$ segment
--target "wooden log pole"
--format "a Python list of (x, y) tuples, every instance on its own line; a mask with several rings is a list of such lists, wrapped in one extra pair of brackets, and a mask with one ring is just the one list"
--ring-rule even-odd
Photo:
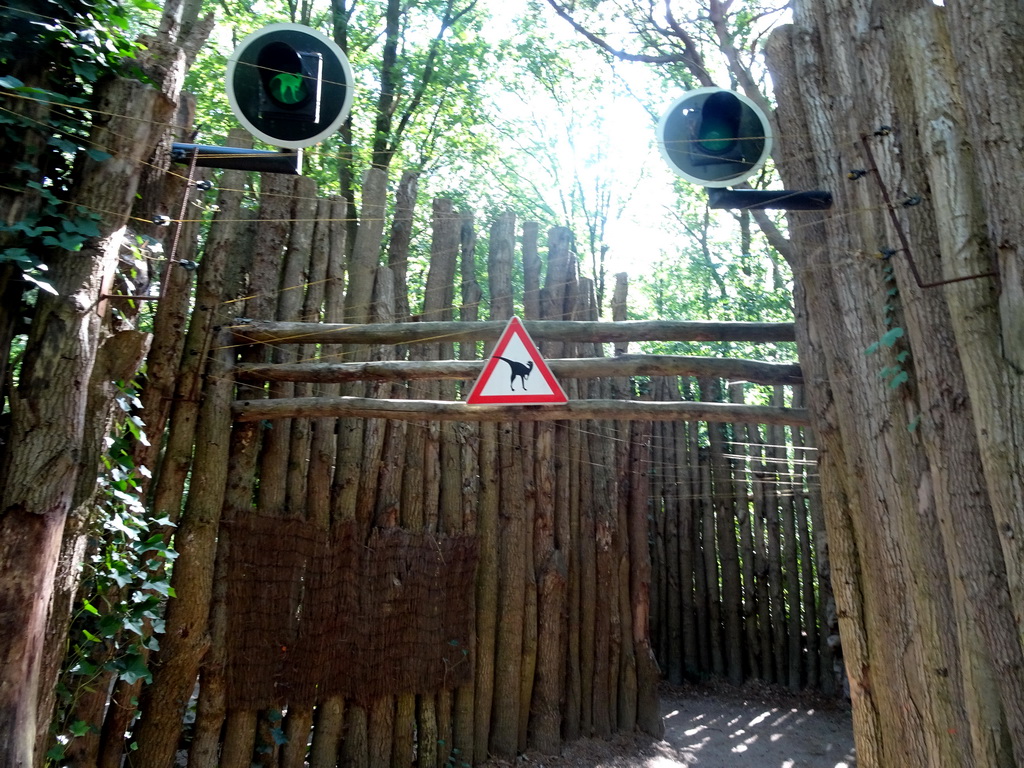
[[(684, 677), (688, 680), (699, 679), (700, 663), (695, 597), (695, 558), (694, 515), (695, 503), (693, 484), (693, 466), (690, 461), (689, 424), (675, 421), (672, 425), (676, 461), (674, 465), (678, 492), (679, 539), (677, 556), (679, 560), (680, 584), (680, 621), (682, 629), (682, 664)], [(676, 379), (673, 384), (670, 399), (684, 396)]]
[[(739, 548), (742, 576), (742, 615), (746, 653), (746, 672), (748, 677), (755, 679), (760, 678), (760, 658), (758, 652), (759, 644), (757, 630), (756, 597), (756, 570), (760, 565), (755, 554), (754, 525), (750, 488), (751, 470), (748, 455), (750, 428), (748, 424), (737, 423), (733, 425), (732, 470), (739, 534)], [(744, 390), (742, 384), (729, 388), (730, 401), (739, 404), (744, 403)]]
[(361, 418), (387, 418), (409, 420), (448, 420), (472, 422), (575, 420), (602, 419), (660, 421), (704, 421), (716, 423), (730, 423), (742, 421), (770, 424), (808, 424), (808, 413), (805, 409), (686, 401), (664, 401), (574, 400), (562, 405), (520, 406), (468, 406), (464, 403), (438, 400), (392, 400), (345, 396), (334, 398), (304, 398), (269, 400), (238, 400), (231, 405), (231, 412), (237, 422), (250, 422), (302, 416), (319, 418), (331, 416)]
[[(733, 494), (733, 485), (731, 473), (725, 454), (725, 443), (727, 436), (724, 424), (708, 424), (710, 463), (712, 478), (712, 496), (721, 573), (721, 611), (723, 622), (724, 654), (728, 679), (734, 686), (743, 682), (743, 638), (742, 634), (739, 553), (737, 537), (736, 500)], [(714, 379), (710, 381), (709, 396), (716, 401), (721, 401), (723, 393), (720, 380)]]
[(649, 424), (641, 422), (632, 425), (633, 438), (630, 442), (631, 449), (630, 462), (632, 469), (629, 490), (629, 530), (631, 574), (630, 583), (632, 622), (638, 693), (637, 704), (637, 727), (658, 739), (664, 734), (664, 724), (659, 711), (658, 684), (660, 673), (650, 643), (648, 632), (650, 603), (649, 598), (651, 567), (648, 543), (647, 504), (649, 493), (648, 477), (650, 458), (650, 445)]
[[(666, 516), (665, 566), (667, 570), (665, 583), (666, 649), (667, 665), (665, 671), (669, 682), (680, 685), (684, 679), (685, 646), (683, 637), (684, 627), (682, 600), (684, 582), (681, 564), (681, 530), (683, 525), (681, 496), (683, 492), (678, 476), (680, 459), (678, 448), (675, 423), (663, 422), (659, 449), (663, 463), (654, 462), (654, 467), (660, 467), (664, 477), (664, 501)], [(679, 397), (676, 381), (662, 381), (666, 398)]]
[[(480, 457), (480, 428), (478, 424), (456, 424), (459, 442), (459, 459), (461, 468), (460, 501), (461, 529), (468, 534), (475, 533), (479, 497)], [(461, 302), (460, 313), (463, 321), (477, 320), (480, 290), (476, 280), (474, 252), (476, 238), (471, 214), (461, 214), (460, 219), (459, 244), (460, 250)], [(475, 681), (471, 681), (455, 690), (451, 755), (457, 749), (460, 759), (472, 765), (474, 761), (475, 693)], [(459, 344), (459, 359), (470, 360), (476, 356), (475, 344)], [(476, 670), (477, 638), (475, 632), (470, 639), (470, 662)]]
[[(518, 753), (518, 743), (525, 600), (524, 587), (526, 564), (526, 512), (520, 439), (518, 425), (513, 421), (504, 421), (498, 424), (498, 446), (500, 494), (498, 525), (498, 611), (490, 749), (495, 756), (511, 759)], [(491, 317), (505, 320), (513, 314), (512, 283), (515, 219), (511, 211), (500, 216), (492, 227), (488, 261), (491, 296)]]
[[(331, 495), (337, 446), (336, 434), (337, 420), (331, 416), (314, 420), (307, 485), (307, 518), (325, 532), (330, 530), (332, 509)], [(347, 230), (344, 224), (344, 202), (339, 200), (327, 201), (326, 214), (319, 220), (328, 226), (328, 260), (324, 291), (323, 319), (327, 322), (338, 322), (343, 319), (344, 305), (344, 270)], [(341, 695), (335, 694), (319, 701), (316, 708), (312, 742), (309, 754), (310, 768), (334, 768), (337, 763), (344, 726), (345, 702)], [(319, 384), (314, 392), (320, 396), (337, 396), (340, 390), (338, 384)], [(335, 345), (323, 345), (320, 349), (321, 359), (331, 359), (340, 351)]]
[[(700, 450), (700, 438), (697, 424), (690, 423), (687, 431), (691, 484), (693, 540), (694, 614), (699, 660), (699, 673), (702, 677), (713, 673), (712, 654), (712, 634), (716, 628), (710, 612), (710, 607), (705, 534), (706, 501), (710, 495), (705, 483), (706, 461)], [(717, 585), (717, 572), (712, 574)]]
[(767, 683), (776, 681), (775, 673), (772, 628), (772, 613), (770, 593), (770, 555), (768, 542), (770, 510), (766, 493), (769, 481), (764, 460), (764, 441), (759, 424), (748, 425), (748, 434), (754, 515), (754, 531), (755, 563), (757, 563), (755, 587), (758, 631), (758, 652), (762, 677)]
[[(799, 365), (729, 358), (718, 359), (692, 356), (625, 354), (609, 358), (544, 359), (556, 378), (580, 378), (654, 376), (695, 376), (724, 378), (762, 384), (797, 384), (803, 381)], [(351, 381), (400, 381), (430, 379), (470, 381), (479, 376), (486, 362), (481, 361), (437, 359), (433, 360), (376, 360), (360, 363), (312, 362), (289, 364), (240, 364), (235, 372), (244, 381), (283, 381), (329, 383), (339, 383)]]
[[(793, 324), (788, 323), (690, 321), (630, 321), (614, 322), (598, 321), (545, 320), (523, 322), (533, 341), (571, 342), (580, 343), (645, 341), (683, 341), (768, 343), (794, 340)], [(331, 324), (268, 322), (241, 322), (229, 327), (240, 343), (344, 343), (348, 344), (401, 343), (446, 339), (453, 342), (481, 340), (495, 341), (508, 323), (501, 321), (453, 322), (439, 321), (410, 324), (399, 323), (384, 325), (368, 324), (365, 319)], [(357, 290), (362, 282), (355, 279), (359, 272), (352, 274), (352, 290)]]
[[(536, 474), (532, 543), (537, 594), (537, 627), (535, 681), (531, 705), (532, 719), (529, 728), (529, 745), (544, 754), (558, 754), (561, 746), (561, 736), (563, 685), (563, 659), (565, 639), (564, 620), (567, 579), (567, 562), (557, 532), (557, 517), (567, 515), (567, 489), (563, 481), (561, 499), (556, 498), (559, 467), (565, 460), (555, 456), (556, 422), (543, 422), (537, 425), (535, 454)], [(555, 312), (561, 318), (561, 307), (556, 309), (540, 289), (540, 259), (536, 252), (536, 228), (529, 230), (534, 238), (525, 238), (527, 231), (524, 226), (524, 275), (529, 274), (531, 279), (525, 282), (524, 297), (527, 319), (552, 316)], [(565, 430), (559, 430), (559, 435), (564, 438)], [(531, 301), (536, 290), (536, 302)]]
[[(185, 371), (207, 356), (205, 350), (216, 337), (212, 329), (227, 318), (231, 300), (239, 298), (242, 290), (242, 273), (251, 261), (248, 238), (242, 236), (242, 203), (246, 173), (229, 169), (220, 176), (221, 191), (218, 197), (219, 213), (209, 233), (204, 256), (199, 268), (194, 312), (189, 328), (178, 386), (180, 394)], [(226, 591), (226, 554), (230, 545), (226, 534), (222, 532), (219, 537), (210, 618), (211, 649), (204, 658), (200, 674), (200, 690), (193, 739), (189, 753), (189, 768), (202, 768), (218, 761), (224, 722), (227, 717), (226, 644), (228, 629), (225, 611)], [(176, 402), (172, 419), (172, 435), (175, 423), (196, 398), (186, 396)], [(224, 354), (227, 366), (236, 363), (233, 348), (228, 344), (217, 354)], [(191, 446), (193, 435), (189, 434), (188, 439), (180, 438), (183, 446)], [(251, 502), (251, 486), (247, 486), (244, 499)], [(186, 385), (185, 391), (198, 392), (198, 386)], [(172, 439), (165, 454), (165, 460), (175, 452), (171, 450)], [(118, 766), (121, 750), (119, 746), (117, 762), (109, 762), (110, 767)], [(218, 344), (227, 344), (227, 337), (221, 336)], [(123, 734), (118, 740), (123, 744)]]
[[(379, 264), (386, 209), (387, 174), (381, 169), (371, 169), (365, 174), (359, 220), (348, 264), (348, 282), (344, 302), (344, 318), (346, 323), (368, 323), (372, 317), (373, 290)], [(347, 710), (349, 719), (343, 746), (343, 760), (357, 768), (369, 768), (370, 764), (385, 758), (390, 763), (394, 718), (393, 713), (394, 701), (389, 699), (391, 710), (380, 700), (367, 705), (353, 703)], [(338, 423), (338, 442), (333, 491), (332, 525), (357, 520), (366, 422), (364, 418), (345, 418)], [(365, 347), (345, 344), (340, 351), (346, 360), (364, 361), (369, 353)], [(361, 395), (367, 390), (361, 381), (346, 384), (346, 395)]]

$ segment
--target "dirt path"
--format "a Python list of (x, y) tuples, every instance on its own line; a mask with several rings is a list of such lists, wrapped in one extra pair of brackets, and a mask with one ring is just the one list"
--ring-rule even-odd
[(695, 766), (699, 768), (854, 768), (856, 764), (853, 746), (851, 718), (848, 706), (821, 697), (798, 697), (784, 691), (759, 686), (740, 689), (724, 688), (666, 688), (662, 690), (662, 709), (666, 730), (664, 739), (659, 741), (641, 737), (621, 737), (610, 743), (584, 740), (568, 746), (562, 756), (553, 758), (530, 753), (520, 756), (515, 762), (493, 761), (486, 765), (495, 767), (532, 766), (539, 768), (671, 768)]

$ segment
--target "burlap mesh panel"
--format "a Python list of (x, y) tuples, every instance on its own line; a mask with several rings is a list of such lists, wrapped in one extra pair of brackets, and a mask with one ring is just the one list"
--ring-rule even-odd
[(228, 578), (228, 699), (230, 708), (249, 709), (305, 704), (337, 693), (363, 701), (399, 693), (427, 693), (464, 684), (473, 677), (468, 651), (475, 620), (474, 589), (478, 552), (474, 536), (442, 537), (396, 529), (376, 529), (365, 546), (355, 541), (353, 525), (337, 526), (331, 534), (302, 521), (254, 517), (224, 525), (230, 538)]
[(443, 538), (396, 529), (379, 529), (373, 532), (362, 557), (359, 621), (349, 623), (350, 640), (344, 644), (356, 652), (348, 661), (350, 672), (348, 681), (340, 681), (346, 694), (365, 701), (381, 695), (399, 693), (427, 693), (468, 682), (471, 672), (468, 650), (475, 617), (473, 600), (477, 555), (476, 540), (471, 537)]
[(311, 602), (300, 632), (304, 652), (308, 654), (307, 670), (316, 679), (318, 700), (346, 691), (343, 684), (348, 674), (348, 660), (356, 652), (348, 639), (350, 623), (358, 621), (360, 581), (360, 547), (354, 538), (355, 525), (347, 523), (335, 527), (329, 537), (325, 537), (325, 546), (311, 577), (312, 593), (317, 596)]
[(306, 670), (306, 654), (299, 645), (299, 620), (310, 600), (308, 570), (317, 559), (317, 531), (305, 522), (272, 518), (251, 517), (247, 519), (224, 524), (229, 540), (229, 562), (227, 572), (227, 613), (228, 619), (227, 678), (229, 707), (247, 709), (280, 706), (289, 701), (304, 702), (312, 701), (314, 683)]

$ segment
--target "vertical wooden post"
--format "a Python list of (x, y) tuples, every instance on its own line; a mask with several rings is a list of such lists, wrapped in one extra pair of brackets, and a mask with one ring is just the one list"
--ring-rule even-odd
[[(348, 281), (344, 304), (344, 321), (350, 323), (366, 323), (370, 318), (386, 209), (386, 173), (379, 169), (368, 169), (362, 191), (362, 206), (351, 257), (348, 266)], [(338, 424), (338, 443), (333, 492), (332, 524), (355, 521), (360, 487), (360, 468), (363, 457), (364, 419), (341, 419)], [(354, 702), (348, 709), (348, 723), (343, 748), (344, 759), (356, 768), (368, 768), (371, 733), (378, 741), (385, 729), (379, 719), (371, 725), (370, 718), (382, 716), (382, 712)], [(363, 361), (366, 355), (365, 348), (343, 348), (341, 354), (346, 361)], [(345, 384), (342, 390), (347, 395), (364, 395), (366, 390), (364, 382)]]
[[(667, 668), (666, 672), (669, 682), (678, 685), (683, 682), (686, 656), (686, 648), (684, 640), (684, 622), (692, 625), (692, 619), (683, 615), (683, 595), (685, 578), (682, 567), (682, 550), (683, 504), (681, 498), (683, 486), (679, 478), (681, 457), (679, 451), (676, 424), (664, 421), (661, 425), (660, 451), (662, 472), (664, 476), (664, 499), (666, 522), (664, 565), (667, 571), (664, 601)], [(664, 400), (677, 400), (679, 396), (677, 379), (661, 380), (662, 396)], [(655, 467), (660, 465), (655, 459)]]
[[(694, 577), (694, 610), (700, 673), (705, 675), (713, 669), (711, 644), (716, 625), (710, 614), (710, 607), (705, 536), (706, 499), (709, 495), (705, 484), (706, 464), (700, 452), (698, 426), (695, 422), (687, 422), (686, 427), (688, 440), (692, 506), (693, 556), (692, 570)], [(717, 571), (711, 573), (717, 586)]]
[[(721, 573), (721, 592), (725, 665), (729, 681), (738, 686), (743, 680), (743, 638), (741, 628), (741, 615), (740, 578), (736, 532), (735, 500), (732, 496), (733, 484), (728, 462), (725, 456), (725, 425), (708, 423), (710, 464), (712, 476), (712, 496)], [(709, 399), (722, 401), (721, 380), (716, 379), (710, 382)]]
[[(251, 250), (247, 248), (248, 238), (242, 236), (242, 201), (246, 174), (240, 171), (224, 171), (220, 178), (219, 213), (211, 226), (198, 275), (194, 311), (189, 327), (181, 371), (207, 356), (216, 325), (229, 324), (234, 311), (231, 301), (240, 292), (242, 267), (251, 261)], [(219, 538), (211, 610), (211, 648), (200, 671), (200, 692), (193, 741), (189, 754), (189, 768), (200, 768), (217, 762), (223, 725), (227, 712), (225, 668), (226, 662), (225, 641), (227, 630), (224, 608), (226, 589), (223, 571), (225, 554), (229, 544), (223, 533)], [(117, 742), (109, 759), (101, 763), (107, 768), (115, 768), (120, 765), (123, 743), (123, 730), (111, 737), (111, 743)], [(178, 418), (178, 407), (185, 407), (186, 399), (175, 404), (172, 423)], [(231, 362), (235, 356), (228, 345), (223, 354), (231, 353)]]
[(754, 513), (754, 532), (755, 562), (758, 562), (756, 588), (760, 666), (763, 679), (767, 682), (777, 682), (773, 643), (771, 591), (771, 555), (768, 543), (771, 525), (769, 518), (773, 513), (769, 503), (768, 488), (770, 480), (764, 458), (765, 447), (760, 425), (749, 425), (748, 430), (750, 448)]
[(649, 422), (634, 422), (634, 438), (631, 443), (633, 453), (631, 463), (634, 469), (631, 476), (629, 513), (630, 527), (631, 594), (633, 637), (636, 657), (638, 690), (637, 713), (637, 725), (641, 730), (658, 738), (664, 734), (664, 724), (660, 716), (658, 692), (659, 669), (649, 642), (648, 631), (650, 568), (647, 528), (647, 501), (649, 490), (647, 482), (649, 465)]
[[(759, 679), (761, 675), (758, 648), (755, 575), (761, 566), (755, 554), (753, 510), (750, 494), (751, 466), (748, 457), (750, 426), (746, 424), (734, 424), (732, 452), (741, 458), (735, 460), (733, 473), (739, 531), (739, 547), (742, 571), (742, 613), (747, 670), (750, 678)], [(744, 403), (744, 388), (742, 383), (730, 387), (730, 400), (735, 403)]]
[[(498, 524), (499, 541), (498, 560), (497, 629), (490, 748), (493, 755), (510, 758), (518, 752), (518, 744), (523, 636), (526, 525), (523, 474), (518, 424), (509, 422), (497, 425), (500, 497)], [(507, 319), (513, 314), (512, 291), (512, 274), (514, 243), (514, 214), (506, 213), (499, 217), (492, 227), (489, 260), (492, 319)]]
[[(695, 511), (696, 507), (694, 475), (695, 465), (691, 462), (690, 441), (690, 426), (686, 423), (673, 423), (676, 461), (675, 468), (679, 499), (679, 544), (678, 551), (681, 589), (680, 610), (681, 614), (683, 673), (687, 679), (698, 679), (701, 661), (696, 599), (696, 568)], [(680, 390), (680, 380), (675, 378), (672, 385), (673, 399), (685, 396)]]
[[(792, 427), (794, 453), (794, 503), (800, 547), (800, 571), (802, 634), (806, 643), (804, 678), (806, 686), (815, 689), (820, 687), (821, 669), (821, 639), (814, 584), (815, 578), (815, 567), (812, 536), (816, 533), (811, 526), (811, 499), (807, 491), (809, 482), (813, 483), (810, 460), (811, 452), (806, 449), (805, 429)], [(794, 404), (802, 403), (803, 387), (797, 387), (794, 392)]]
[[(332, 474), (334, 470), (337, 447), (336, 431), (337, 419), (321, 418), (314, 421), (308, 482), (308, 519), (323, 531), (323, 535), (329, 535), (332, 510)], [(344, 315), (344, 275), (347, 229), (344, 219), (345, 203), (340, 200), (322, 201), (318, 211), (324, 212), (319, 221), (327, 224), (327, 269), (325, 285), (323, 320), (329, 323), (342, 322)], [(312, 743), (309, 758), (311, 768), (334, 768), (337, 763), (344, 724), (345, 706), (344, 697), (333, 695), (317, 701)], [(320, 359), (333, 362), (341, 352), (337, 345), (323, 345), (320, 350)], [(334, 396), (341, 390), (339, 384), (321, 384), (316, 391), (323, 396)]]
[[(198, 507), (195, 534), (190, 533), (183, 519), (176, 538), (179, 557), (172, 575), (172, 585), (179, 596), (168, 604), (165, 633), (154, 664), (153, 682), (143, 690), (140, 708), (145, 712), (138, 733), (140, 749), (130, 756), (133, 765), (164, 765), (171, 759), (182, 725), (183, 712), (194, 687), (200, 661), (205, 651), (218, 526), (209, 526), (210, 511)], [(278, 287), (280, 254), (285, 242), (288, 227), (281, 229), (280, 222), (288, 220), (294, 179), (282, 180), (269, 173), (264, 180), (264, 190), (277, 186), (278, 194), (267, 195), (261, 202), (261, 222), (265, 225), (257, 230), (257, 239), (264, 244), (255, 251), (262, 256), (253, 262), (250, 283), (252, 294), (247, 306), (254, 316), (272, 317)], [(241, 509), (251, 509), (252, 480), (259, 443), (259, 424), (232, 431), (227, 487), (224, 498), (235, 498), (234, 486), (243, 497), (247, 487), (249, 495)], [(175, 483), (164, 496), (157, 487), (157, 494), (169, 507), (166, 512), (173, 516), (179, 508), (183, 485)], [(181, 457), (191, 454), (192, 437), (183, 440)], [(185, 511), (201, 497), (191, 488)], [(263, 361), (263, 349), (251, 351), (252, 359)], [(214, 519), (219, 522), (221, 511), (219, 502)], [(187, 468), (187, 459), (181, 462), (182, 469)], [(221, 762), (226, 767), (232, 764), (226, 759)], [(249, 741), (249, 758), (253, 744)]]
[[(770, 574), (769, 591), (771, 601), (773, 652), (775, 671), (775, 680), (781, 684), (788, 683), (787, 603), (784, 596), (783, 541), (782, 529), (784, 517), (780, 495), (780, 472), (785, 455), (783, 429), (771, 424), (767, 427), (768, 443), (765, 454), (767, 478), (765, 492), (768, 529), (768, 553)], [(782, 389), (777, 387), (773, 389), (772, 405), (782, 405)]]
[[(478, 503), (480, 495), (480, 430), (478, 424), (463, 424), (458, 426), (459, 442), (459, 457), (461, 469), (460, 506), (462, 530), (470, 534), (476, 532)], [(475, 252), (476, 238), (471, 214), (462, 214), (460, 218), (459, 240), (460, 254), (461, 297), (460, 318), (471, 322), (477, 319), (480, 291), (476, 278)], [(456, 689), (451, 746), (452, 750), (458, 749), (461, 760), (473, 764), (475, 757), (476, 680)], [(459, 358), (465, 360), (476, 359), (475, 344), (459, 343)], [(478, 636), (473, 633), (470, 646), (470, 660), (476, 670)]]

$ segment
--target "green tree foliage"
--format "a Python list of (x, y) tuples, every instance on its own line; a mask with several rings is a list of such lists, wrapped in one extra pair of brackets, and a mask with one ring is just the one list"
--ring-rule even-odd
[(89, 146), (87, 112), (95, 84), (111, 74), (127, 70), (138, 45), (132, 41), (132, 16), (158, 8), (147, 0), (137, 0), (127, 7), (119, 3), (63, 2), (49, 0), (39, 3), (16, 3), (0, 9), (0, 110), (0, 197), (9, 199), (8, 216), (0, 225), (0, 261), (15, 265), (21, 272), (24, 291), (38, 287), (53, 292), (45, 276), (48, 249), (78, 250), (88, 237), (98, 235), (98, 213), (65, 205), (77, 158), (86, 154), (96, 161), (108, 157), (102, 149)]
[[(682, 233), (677, 252), (663, 254), (650, 273), (638, 279), (642, 299), (633, 310), (634, 316), (661, 319), (681, 319), (731, 321), (792, 322), (792, 277), (788, 267), (757, 230), (751, 228), (748, 213), (713, 211), (692, 199), (681, 197), (673, 217)], [(652, 343), (644, 346), (647, 351), (660, 353), (735, 356), (776, 361), (796, 361), (796, 350), (793, 344), (759, 345), (693, 342), (689, 343)]]

